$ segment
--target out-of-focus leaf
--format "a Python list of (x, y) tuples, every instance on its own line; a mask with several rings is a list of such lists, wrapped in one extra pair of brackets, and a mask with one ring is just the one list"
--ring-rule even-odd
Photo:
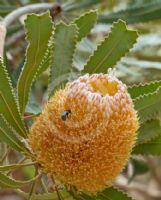
[(38, 178), (39, 177), (36, 177), (30, 180), (26, 181), (19, 181), (15, 180), (12, 178), (0, 172), (0, 187), (3, 188), (10, 188), (14, 189), (21, 188), (27, 184), (28, 184)]
[(50, 81), (49, 88), (49, 95), (52, 95), (54, 91), (60, 87), (60, 86), (66, 82), (70, 74), (73, 63), (73, 55), (75, 50), (77, 35), (77, 29), (76, 25), (73, 24), (67, 25), (62, 22), (60, 22), (60, 23), (56, 25), (55, 32), (54, 44), (53, 55), (53, 61), (51, 67)]
[(153, 120), (148, 121), (141, 125), (141, 127), (140, 127), (137, 139), (137, 144), (144, 143), (145, 143), (157, 137), (158, 137), (159, 133), (161, 136), (161, 127), (160, 120), (156, 119), (151, 119)]
[(41, 113), (42, 111), (42, 110), (38, 104), (34, 102), (30, 102), (27, 104), (26, 111), (25, 109), (26, 113), (31, 114), (37, 115)]
[(102, 1), (100, 0), (80, 0), (82, 1), (78, 1), (74, 3), (72, 2), (73, 3), (68, 3), (64, 5), (64, 9), (66, 12), (70, 12), (75, 11), (79, 9), (83, 9), (82, 8), (84, 9), (95, 5), (100, 3)]
[(120, 20), (115, 23), (114, 23), (108, 36), (98, 47), (87, 63), (84, 68), (83, 73), (99, 73), (101, 72), (106, 73), (108, 68), (113, 67), (132, 47), (136, 41), (137, 36), (137, 32), (136, 31), (127, 29), (125, 22), (124, 22)]
[(135, 85), (128, 87), (128, 91), (133, 99), (138, 98), (138, 97), (143, 95), (152, 93), (156, 91), (161, 85), (161, 80), (157, 81), (155, 81), (144, 84)]
[(132, 58), (123, 58), (121, 62), (123, 65), (130, 67), (130, 66), (142, 68), (140, 69), (156, 69), (161, 70), (161, 63), (159, 62), (153, 61), (139, 60)]
[(25, 111), (25, 107), (27, 103), (30, 90), (33, 81), (39, 68), (40, 67), (46, 52), (48, 48), (48, 43), (52, 33), (52, 22), (50, 17), (49, 12), (39, 15), (34, 14), (28, 15), (27, 19), (26, 19), (25, 23), (27, 31), (27, 38), (29, 42), (29, 43), (26, 54), (26, 60), (19, 78), (18, 83), (18, 97), (19, 101), (20, 109), (22, 113)]
[(78, 41), (80, 41), (83, 37), (87, 36), (87, 35), (94, 26), (97, 20), (97, 11), (93, 10), (92, 10), (88, 12), (78, 18), (79, 19), (74, 20), (74, 22), (73, 23), (77, 25), (79, 31), (78, 34)]
[(74, 58), (74, 62), (73, 64), (75, 69), (79, 71), (82, 71), (84, 67), (84, 66), (92, 53), (93, 53), (96, 48), (96, 45), (91, 41), (87, 38), (83, 38), (77, 45), (77, 48), (75, 52)]
[(11, 126), (17, 131), (17, 133), (24, 137), (26, 137), (26, 131), (21, 117), (19, 111), (15, 96), (14, 95), (13, 89), (8, 74), (2, 61), (0, 59), (0, 114), (2, 114), (9, 124)]
[(33, 117), (40, 114), (42, 112), (42, 108), (39, 102), (38, 103), (37, 95), (35, 87), (35, 85), (33, 85), (33, 88), (32, 86), (28, 101), (25, 111), (25, 115), (26, 113), (29, 117), (30, 114), (30, 116), (32, 115)]
[(148, 172), (149, 171), (149, 167), (147, 163), (145, 161), (132, 158), (131, 161), (133, 168), (133, 173), (129, 180), (130, 183), (135, 177), (135, 176), (142, 175)]
[(3, 119), (2, 115), (0, 115), (0, 141), (4, 142), (9, 146), (14, 149), (20, 152), (29, 152), (24, 145), (20, 140), (15, 134), (14, 132), (9, 126), (6, 122), (4, 118)]
[(3, 16), (9, 13), (15, 9), (17, 7), (15, 6), (10, 6), (4, 5), (0, 5), (0, 15)]
[(135, 108), (138, 112), (138, 113), (140, 120), (141, 123), (146, 122), (144, 121), (149, 120), (154, 118), (158, 115), (161, 110), (161, 87), (154, 92), (149, 94), (142, 95), (135, 99), (134, 99), (133, 103), (134, 101)]
[(119, 19), (125, 20), (128, 24), (129, 23), (145, 22), (153, 20), (160, 19), (161, 17), (161, 2), (159, 1), (155, 1), (151, 3), (144, 4), (141, 6), (136, 7), (128, 8), (127, 9), (116, 12), (105, 14), (105, 13), (100, 15), (98, 19), (99, 22), (106, 23), (111, 23)]
[(97, 193), (97, 196), (91, 196), (87, 194), (83, 193), (79, 195), (75, 194), (72, 193), (75, 199), (82, 200), (82, 199), (85, 200), (93, 200), (97, 199), (102, 200), (132, 200), (132, 198), (128, 196), (126, 196), (128, 195), (124, 193), (113, 187), (109, 187), (111, 188), (108, 188), (104, 190), (101, 192)]
[(141, 144), (135, 146), (132, 153), (135, 154), (150, 155), (154, 155), (158, 156), (161, 155), (161, 135), (158, 136), (158, 137), (154, 139), (149, 142)]

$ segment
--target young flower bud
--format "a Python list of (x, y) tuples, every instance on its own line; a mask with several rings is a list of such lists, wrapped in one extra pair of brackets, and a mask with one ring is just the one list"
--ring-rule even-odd
[(59, 90), (48, 102), (43, 112), (37, 119), (30, 131), (29, 139), (31, 147), (36, 156), (37, 160), (43, 168), (45, 172), (52, 175), (63, 183), (75, 186), (81, 191), (96, 192), (101, 190), (108, 186), (110, 186), (115, 179), (122, 170), (128, 159), (136, 139), (136, 132), (138, 128), (138, 121), (136, 112), (134, 109), (132, 101), (124, 84), (112, 75), (102, 74), (95, 74), (91, 75), (85, 75), (79, 78), (79, 79), (67, 84), (64, 90)]

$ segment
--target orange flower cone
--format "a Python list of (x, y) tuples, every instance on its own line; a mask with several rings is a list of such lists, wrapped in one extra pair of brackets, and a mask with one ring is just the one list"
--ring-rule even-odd
[(79, 78), (79, 79), (67, 84), (64, 90), (60, 90), (50, 99), (41, 115), (37, 119), (30, 130), (29, 141), (32, 149), (36, 156), (37, 161), (40, 163), (45, 172), (52, 175), (63, 183), (75, 186), (81, 191), (96, 192), (110, 186), (122, 170), (126, 163), (129, 157), (136, 139), (136, 132), (138, 128), (138, 121), (136, 112), (134, 109), (133, 104), (126, 87), (122, 82), (112, 75), (102, 74), (94, 74), (92, 75), (85, 75)]

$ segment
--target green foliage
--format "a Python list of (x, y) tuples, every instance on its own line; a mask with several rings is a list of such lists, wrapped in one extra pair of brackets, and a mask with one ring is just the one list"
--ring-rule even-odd
[(138, 112), (138, 113), (140, 120), (141, 123), (146, 121), (147, 120), (153, 119), (154, 117), (158, 117), (157, 116), (161, 110), (160, 103), (161, 105), (161, 88), (159, 87), (155, 92), (148, 94), (142, 95), (135, 99), (134, 102), (135, 108)]
[(52, 53), (53, 55), (52, 49), (53, 51), (52, 44), (51, 46), (49, 41), (49, 46), (42, 61), (41, 65), (40, 65), (35, 77), (35, 80), (37, 78), (45, 71), (51, 66), (52, 58)]
[[(52, 24), (51, 19), (48, 12), (41, 15), (37, 15), (33, 14), (29, 15), (28, 16), (25, 22), (25, 24), (27, 31), (27, 39), (29, 43), (26, 54), (26, 60), (19, 78), (18, 85), (18, 96), (21, 113), (25, 112), (25, 108), (27, 103), (31, 85), (42, 62), (46, 52), (48, 48), (48, 43), (51, 36), (52, 30)], [(45, 24), (45, 29), (44, 27)]]
[(77, 194), (73, 192), (72, 193), (72, 194), (75, 199), (82, 200), (93, 200), (97, 199), (102, 200), (119, 200), (117, 199), (122, 200), (132, 200), (132, 198), (128, 196), (124, 193), (113, 187), (109, 187), (111, 188), (108, 188), (104, 190), (101, 192), (97, 193), (97, 195), (95, 196), (91, 196), (87, 194), (83, 193), (81, 194)]
[(139, 130), (137, 142), (136, 146), (134, 148), (133, 153), (136, 154), (143, 154), (147, 155), (149, 154), (153, 155), (157, 155), (161, 154), (160, 142), (161, 138), (161, 127), (160, 120), (158, 119), (160, 111), (161, 99), (161, 82), (159, 81), (155, 81), (146, 84), (136, 85), (128, 88), (128, 90), (134, 100), (135, 107), (138, 112), (139, 118), (140, 118), (141, 126)]
[(117, 199), (122, 200), (132, 200), (132, 198), (128, 196), (126, 196), (128, 195), (124, 193), (113, 187), (111, 187), (106, 189), (102, 192), (100, 194), (99, 192), (97, 196), (99, 200), (100, 199), (104, 200), (106, 199), (119, 200)]
[(125, 22), (124, 22), (120, 20), (115, 23), (114, 23), (112, 29), (111, 27), (111, 31), (104, 41), (99, 45), (97, 49), (94, 53), (90, 58), (86, 65), (84, 67), (83, 73), (98, 73), (103, 72), (101, 73), (106, 73), (108, 68), (113, 67), (132, 47), (133, 45), (136, 41), (137, 36), (137, 32), (132, 30), (127, 29)]
[(137, 98), (146, 94), (146, 95), (154, 92), (161, 86), (161, 81), (154, 81), (149, 83), (143, 84), (135, 85), (128, 88), (128, 92), (130, 93), (132, 99), (133, 99)]
[(127, 9), (116, 12), (105, 14), (101, 14), (99, 17), (99, 22), (107, 23), (111, 23), (119, 19), (125, 20), (128, 23), (145, 22), (153, 20), (160, 19), (161, 17), (161, 2), (159, 1), (154, 1), (152, 2), (134, 7), (128, 8)]
[(153, 119), (149, 121), (148, 121), (141, 125), (140, 129), (139, 130), (137, 141), (137, 144), (145, 143), (148, 142), (157, 137), (160, 135), (161, 135), (161, 127), (160, 120), (158, 119)]
[(0, 187), (3, 188), (15, 188), (13, 189), (21, 188), (27, 184), (28, 184), (36, 179), (34, 177), (32, 180), (24, 181), (19, 181), (15, 180), (12, 178), (0, 172)]
[(151, 155), (160, 156), (161, 154), (161, 135), (159, 135), (159, 136), (155, 138), (149, 142), (141, 144), (135, 146), (132, 153), (138, 155)]
[(88, 12), (78, 18), (79, 19), (74, 20), (74, 22), (73, 23), (77, 25), (78, 29), (78, 38), (77, 40), (79, 41), (88, 34), (95, 24), (97, 20), (97, 11), (92, 11)]
[(66, 82), (68, 78), (71, 71), (73, 60), (73, 55), (75, 50), (77, 34), (77, 29), (76, 25), (73, 24), (67, 25), (62, 22), (60, 22), (57, 26), (56, 24), (54, 39), (53, 59), (51, 70), (50, 82), (49, 89), (49, 94), (52, 95), (55, 90), (59, 88), (62, 84)]
[(13, 129), (11, 128), (10, 127), (2, 116), (0, 114), (0, 141), (4, 142), (12, 148), (20, 152), (28, 153), (29, 152), (25, 147), (24, 145), (20, 140), (15, 134)]
[(0, 106), (0, 114), (4, 114), (3, 115), (7, 121), (17, 132), (19, 134), (22, 136), (26, 137), (26, 131), (22, 120), (20, 115), (16, 100), (14, 94), (10, 79), (9, 78), (8, 74), (2, 61), (0, 61)]

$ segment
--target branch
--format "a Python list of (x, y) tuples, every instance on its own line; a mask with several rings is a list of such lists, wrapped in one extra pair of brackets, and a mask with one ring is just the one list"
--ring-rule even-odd
[(39, 4), (26, 5), (28, 6), (21, 7), (17, 9), (5, 16), (5, 19), (4, 17), (3, 22), (5, 25), (7, 27), (12, 24), (12, 23), (18, 19), (22, 16), (29, 13), (37, 12), (41, 12), (45, 11), (49, 9), (52, 9), (54, 5), (50, 3), (37, 3)]

